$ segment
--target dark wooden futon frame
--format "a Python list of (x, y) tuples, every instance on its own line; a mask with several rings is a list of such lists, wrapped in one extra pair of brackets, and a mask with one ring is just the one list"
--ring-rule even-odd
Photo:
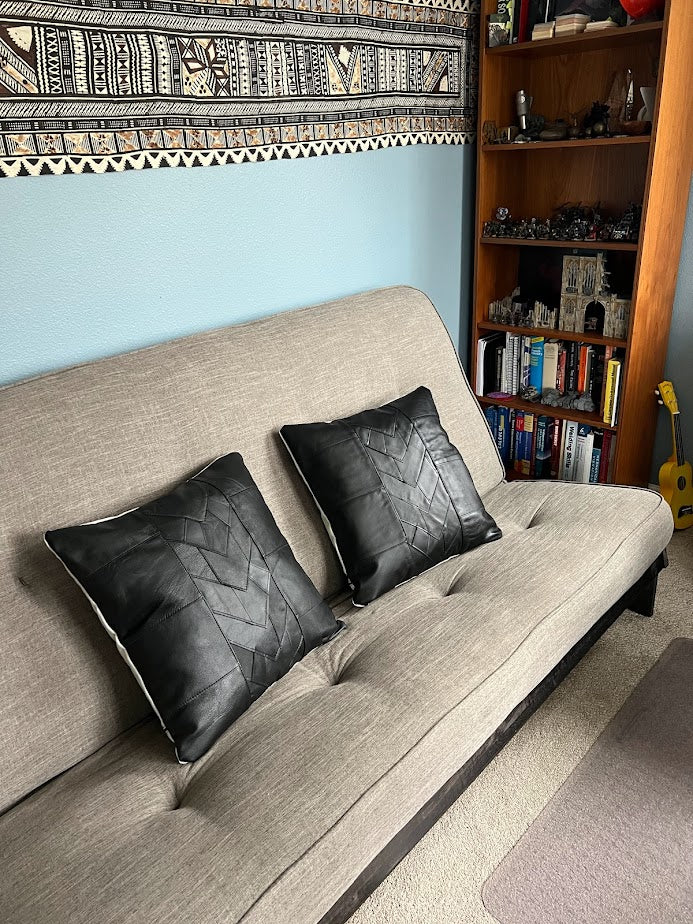
[(613, 622), (627, 609), (646, 617), (653, 615), (658, 573), (669, 564), (665, 550), (631, 587), (593, 626), (553, 669), (507, 717), (494, 733), (475, 753), (391, 840), (363, 871), (350, 887), (320, 920), (317, 924), (344, 924), (357, 908), (377, 887), (480, 773), (560, 683)]

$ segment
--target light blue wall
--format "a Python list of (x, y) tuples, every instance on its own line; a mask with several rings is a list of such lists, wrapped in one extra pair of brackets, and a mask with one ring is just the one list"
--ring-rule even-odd
[(121, 174), (25, 178), (0, 183), (0, 311), (3, 321), (0, 342), (0, 383), (179, 336), (384, 285), (408, 283), (429, 293), (466, 357), (474, 160), (473, 147), (419, 145), (357, 154), (212, 168), (140, 171)]
[[(688, 201), (687, 217), (678, 270), (678, 278), (665, 371), (665, 378), (673, 382), (681, 414), (681, 425), (686, 459), (693, 462), (693, 185), (692, 181)], [(662, 408), (660, 412), (652, 464), (651, 482), (658, 483), (658, 467), (672, 454), (670, 414)]]

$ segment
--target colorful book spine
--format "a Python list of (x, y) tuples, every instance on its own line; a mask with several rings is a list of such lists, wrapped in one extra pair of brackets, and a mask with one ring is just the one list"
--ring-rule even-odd
[(595, 430), (589, 476), (589, 483), (593, 484), (599, 482), (599, 472), (600, 468), (603, 439), (603, 431), (599, 430)]
[(544, 347), (543, 360), (542, 385), (541, 392), (543, 393), (548, 390), (552, 390), (556, 388), (559, 351), (559, 342), (554, 340), (545, 341)]
[(564, 343), (559, 351), (557, 375), (555, 388), (562, 394), (564, 394), (566, 389), (566, 363), (568, 351)]
[(606, 424), (613, 425), (616, 421), (616, 417), (618, 390), (620, 379), (621, 361), (612, 357), (607, 363), (606, 384), (604, 402), (603, 419)]
[(553, 422), (551, 433), (551, 450), (550, 473), (550, 478), (559, 478), (561, 469), (561, 442), (564, 420), (556, 418)]
[(497, 432), (498, 430), (497, 443), (502, 460), (506, 466), (509, 460), (510, 444), (510, 409), (500, 405), (497, 409)]
[(577, 448), (578, 424), (576, 421), (566, 421), (565, 426), (565, 436), (561, 477), (567, 481), (576, 481), (576, 461), (575, 457)]
[(524, 422), (522, 438), (522, 450), (520, 470), (523, 475), (531, 475), (532, 454), (534, 447), (535, 413), (524, 411)]
[(589, 483), (592, 460), (592, 454), (594, 439), (594, 435), (591, 427), (581, 424), (578, 429), (574, 468), (575, 474), (574, 480), (581, 483)]
[(608, 483), (608, 476), (609, 460), (611, 452), (611, 446), (613, 439), (613, 432), (609, 430), (605, 430), (603, 434), (599, 472), (598, 479), (599, 483)]
[(565, 391), (573, 391), (577, 390), (577, 386), (579, 365), (579, 344), (571, 340), (567, 346), (566, 374)]
[(515, 416), (514, 431), (515, 435), (514, 440), (513, 466), (515, 471), (521, 472), (522, 468), (521, 464), (522, 460), (522, 455), (524, 443), (524, 411), (520, 410), (516, 410)]
[(551, 418), (545, 415), (541, 415), (537, 418), (536, 431), (536, 448), (534, 456), (534, 460), (533, 475), (538, 479), (549, 478), (551, 474), (551, 460), (552, 456), (551, 429), (552, 423)]
[(529, 382), (530, 386), (535, 388), (540, 395), (542, 388), (543, 370), (544, 337), (531, 337), (530, 373)]

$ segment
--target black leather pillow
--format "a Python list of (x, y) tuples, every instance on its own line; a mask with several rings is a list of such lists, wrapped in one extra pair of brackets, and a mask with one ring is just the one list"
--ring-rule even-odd
[(412, 393), (386, 405), (331, 422), (282, 426), (280, 434), (332, 531), (337, 550), (353, 590), (353, 603), (362, 605), (439, 562), (501, 536), (501, 531), (483, 506), (464, 461), (442, 427), (430, 390), (421, 386)]
[(46, 532), (45, 541), (87, 595), (102, 622), (133, 671), (175, 747), (179, 761), (197, 760), (248, 706), (308, 651), (332, 637), (340, 626), (293, 555), (239, 454), (233, 453), (219, 459), (162, 498), (109, 520)]

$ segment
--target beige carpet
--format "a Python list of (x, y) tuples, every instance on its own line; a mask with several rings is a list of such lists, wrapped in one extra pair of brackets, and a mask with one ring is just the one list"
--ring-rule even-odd
[(693, 638), (679, 638), (672, 641), (546, 808), (487, 880), (482, 892), (485, 909), (504, 924), (605, 924), (691, 924), (693, 920), (693, 662)]
[(349, 924), (497, 924), (494, 918), (483, 908), (481, 887), (570, 774), (636, 686), (673, 639), (680, 636), (693, 637), (693, 529), (676, 534), (669, 548), (670, 566), (660, 575), (655, 616), (649, 620), (626, 611), (595, 645), (564, 682), (459, 799), (351, 918)]

